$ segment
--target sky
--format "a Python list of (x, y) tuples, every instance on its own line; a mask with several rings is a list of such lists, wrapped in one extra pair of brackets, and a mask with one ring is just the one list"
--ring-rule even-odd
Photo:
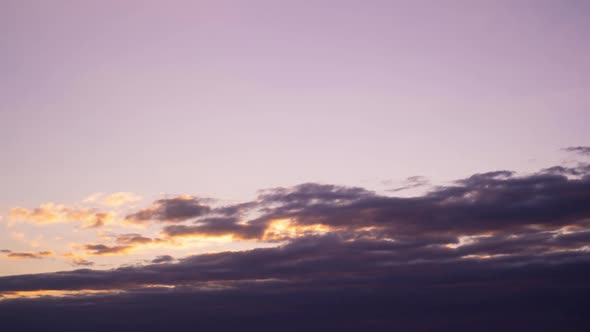
[[(425, 1), (366, 0), (136, 1), (0, 0), (0, 309), (0, 317), (25, 317), (36, 307), (65, 319), (74, 315), (89, 319), (69, 322), (68, 328), (124, 327), (115, 309), (125, 303), (154, 303), (125, 313), (138, 328), (153, 326), (140, 318), (171, 301), (183, 310), (171, 310), (164, 316), (173, 326), (210, 328), (213, 317), (228, 317), (223, 328), (235, 328), (239, 318), (258, 330), (275, 330), (281, 320), (300, 321), (301, 301), (317, 301), (308, 310), (333, 307), (316, 318), (316, 329), (329, 330), (336, 317), (355, 312), (337, 330), (362, 329), (468, 330), (485, 322), (490, 330), (508, 327), (492, 323), (494, 315), (508, 315), (513, 329), (536, 317), (531, 309), (513, 317), (510, 309), (540, 298), (538, 312), (551, 312), (550, 303), (558, 303), (558, 313), (536, 323), (550, 331), (576, 330), (586, 313), (569, 306), (582, 300), (571, 294), (590, 294), (583, 278), (590, 276), (588, 261), (590, 207), (590, 42), (590, 2), (573, 0)], [(443, 315), (418, 320), (418, 312), (443, 305), (456, 294), (460, 298)], [(195, 324), (185, 312), (198, 307), (206, 318)], [(384, 308), (408, 308), (406, 315), (392, 316)], [(551, 288), (549, 274), (571, 286)], [(522, 298), (505, 291), (526, 283)], [(504, 289), (484, 277), (496, 273)], [(255, 298), (262, 309), (245, 312)], [(18, 328), (36, 330), (46, 320)], [(291, 327), (309, 329), (304, 319)], [(94, 304), (80, 311), (76, 307), (86, 301)], [(104, 324), (88, 317), (108, 316)], [(476, 305), (486, 299), (493, 309)], [(476, 318), (465, 320), (469, 307)]]

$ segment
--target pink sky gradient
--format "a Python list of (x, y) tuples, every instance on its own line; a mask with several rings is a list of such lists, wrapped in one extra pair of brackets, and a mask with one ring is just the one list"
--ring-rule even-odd
[[(4, 216), (0, 242), (10, 248), (33, 250), (10, 234), (22, 231), (31, 240), (43, 233), (46, 239), (70, 229), (65, 227), (42, 231), (30, 225), (17, 230), (5, 228), (9, 209), (18, 206), (32, 208), (47, 202), (78, 204), (93, 193), (133, 192), (151, 200), (161, 194), (189, 194), (233, 200), (251, 200), (259, 189), (314, 181), (384, 190), (383, 181), (422, 175), (439, 184), (478, 172), (506, 169), (529, 172), (568, 160), (561, 148), (590, 144), (590, 45), (588, 41), (590, 1), (315, 1), (312, 8), (303, 1), (46, 1), (5, 0), (0, 2), (0, 216)], [(55, 270), (51, 262), (23, 266), (18, 272)], [(15, 266), (0, 260), (0, 275), (14, 273)]]

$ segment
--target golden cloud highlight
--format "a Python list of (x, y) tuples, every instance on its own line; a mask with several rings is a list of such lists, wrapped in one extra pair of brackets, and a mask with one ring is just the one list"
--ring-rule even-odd
[(28, 209), (17, 207), (10, 210), (8, 215), (11, 220), (18, 221), (26, 221), (41, 225), (68, 222), (82, 222), (83, 226), (87, 228), (92, 228), (101, 227), (113, 221), (115, 217), (115, 212), (110, 211), (104, 212), (97, 211), (94, 209), (66, 207), (68, 206), (51, 203), (47, 203), (33, 209)]

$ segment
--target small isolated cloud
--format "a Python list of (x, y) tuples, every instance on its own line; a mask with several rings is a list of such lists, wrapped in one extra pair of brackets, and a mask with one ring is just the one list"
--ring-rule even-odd
[(571, 146), (573, 147), (568, 147), (563, 149), (563, 150), (568, 152), (575, 153), (586, 156), (590, 156), (590, 146)]
[(52, 251), (41, 251), (39, 252), (10, 252), (5, 256), (9, 258), (20, 259), (42, 259), (56, 254)]
[(161, 255), (152, 260), (151, 262), (155, 264), (163, 263), (167, 263), (172, 262), (175, 260), (172, 256), (168, 255)]
[(11, 250), (3, 249), (4, 250), (0, 250), (0, 253), (11, 253)]

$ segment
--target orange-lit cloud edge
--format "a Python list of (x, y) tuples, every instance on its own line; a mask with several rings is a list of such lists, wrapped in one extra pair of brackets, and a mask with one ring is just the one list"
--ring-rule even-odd
[[(242, 242), (252, 243), (251, 248), (272, 246), (278, 247), (310, 237), (333, 235), (345, 238), (349, 241), (383, 241), (402, 244), (409, 238), (421, 238), (433, 242), (425, 247), (443, 254), (457, 252), (455, 259), (489, 261), (521, 256), (524, 251), (511, 253), (486, 249), (486, 243), (490, 241), (518, 242), (520, 238), (535, 234), (544, 238), (528, 244), (527, 250), (537, 250), (542, 255), (549, 256), (561, 253), (589, 253), (589, 242), (577, 240), (590, 232), (590, 215), (584, 204), (562, 211), (552, 211), (551, 219), (539, 214), (538, 210), (560, 205), (564, 188), (571, 188), (570, 199), (583, 202), (587, 197), (578, 189), (588, 182), (590, 167), (582, 164), (576, 168), (548, 168), (532, 175), (518, 176), (506, 171), (480, 174), (458, 181), (452, 186), (436, 188), (422, 196), (403, 198), (380, 195), (362, 188), (315, 184), (305, 184), (290, 188), (278, 188), (262, 192), (255, 201), (231, 205), (211, 204), (211, 200), (188, 195), (160, 198), (144, 208), (130, 207), (126, 204), (138, 202), (140, 196), (128, 193), (94, 195), (84, 200), (83, 204), (99, 202), (97, 207), (71, 206), (48, 203), (32, 209), (14, 208), (9, 211), (7, 228), (16, 227), (15, 223), (23, 222), (41, 227), (70, 222), (83, 231), (102, 229), (117, 229), (109, 235), (98, 236), (97, 241), (70, 244), (70, 250), (62, 253), (54, 250), (16, 251), (3, 249), (0, 257), (7, 259), (36, 260), (51, 258), (63, 258), (78, 266), (92, 266), (91, 257), (108, 256), (125, 256), (138, 252), (151, 254), (154, 259), (169, 253), (164, 251), (176, 248), (189, 249), (196, 243), (211, 241), (223, 244)], [(126, 290), (116, 288), (105, 290), (90, 289), (74, 290), (45, 289), (30, 291), (2, 291), (2, 299), (48, 296), (71, 296), (101, 294), (117, 294)], [(140, 284), (135, 287), (155, 287), (174, 288), (174, 284)], [(129, 229), (150, 231), (146, 235), (136, 232), (120, 232)], [(543, 197), (545, 202), (539, 203), (535, 197)], [(465, 248), (478, 249), (462, 253)], [(516, 204), (520, 209), (512, 209), (511, 204)], [(518, 197), (509, 201), (503, 197)], [(104, 206), (112, 209), (103, 212)], [(519, 197), (514, 193), (526, 193)], [(553, 186), (557, 181), (561, 187)]]

